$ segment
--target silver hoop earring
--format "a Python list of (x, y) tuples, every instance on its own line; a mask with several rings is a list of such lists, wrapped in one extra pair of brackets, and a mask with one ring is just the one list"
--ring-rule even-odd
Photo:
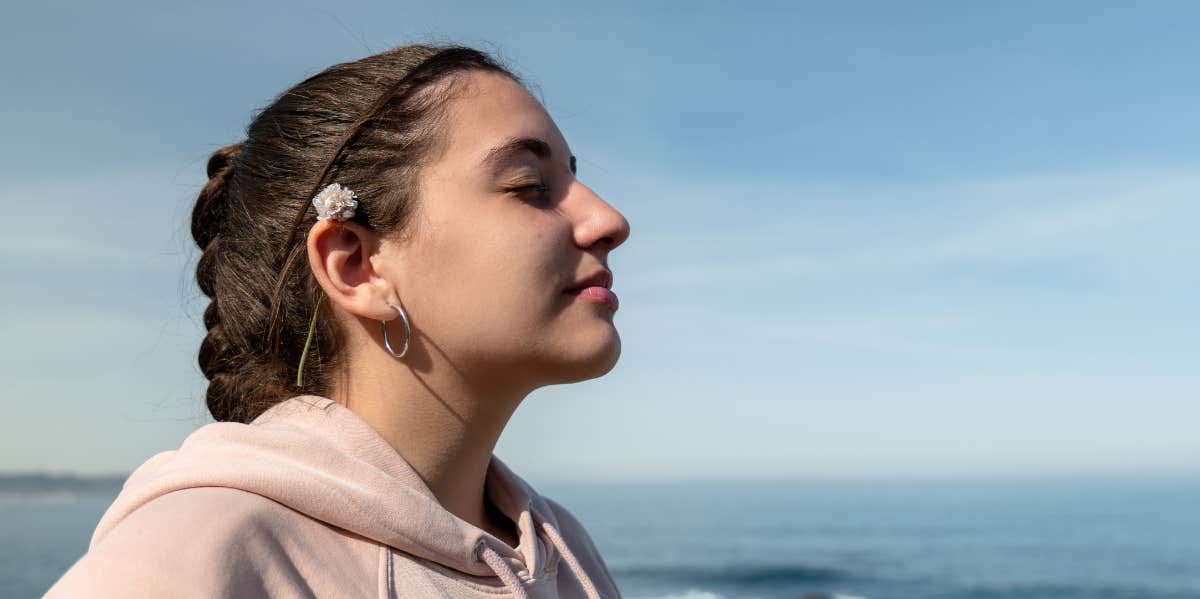
[(388, 303), (387, 305), (396, 310), (404, 325), (405, 335), (403, 349), (398, 353), (390, 346), (386, 324), (388, 321), (380, 321), (384, 345), (391, 355), (396, 358), (400, 358), (404, 356), (408, 349), (411, 332), (410, 325), (407, 315), (401, 306)]

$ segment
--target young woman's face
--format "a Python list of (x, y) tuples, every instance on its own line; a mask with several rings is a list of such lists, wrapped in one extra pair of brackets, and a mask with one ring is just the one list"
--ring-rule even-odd
[[(397, 293), (413, 324), (415, 339), (432, 354), (440, 354), (464, 374), (531, 387), (582, 380), (606, 374), (615, 364), (620, 352), (620, 338), (614, 325), (615, 297), (601, 288), (569, 294), (584, 279), (608, 269), (608, 255), (630, 235), (625, 217), (575, 178), (575, 159), (560, 131), (539, 102), (517, 83), (497, 74), (475, 72), (465, 75), (445, 109), (444, 144), (422, 171), (411, 239), (384, 243), (378, 266), (396, 286)], [(392, 322), (393, 335), (402, 334), (402, 326)]]

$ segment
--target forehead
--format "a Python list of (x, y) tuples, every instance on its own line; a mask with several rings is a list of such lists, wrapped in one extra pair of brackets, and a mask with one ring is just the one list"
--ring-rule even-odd
[(499, 145), (514, 139), (531, 138), (544, 140), (549, 146), (552, 154), (551, 160), (565, 162), (570, 153), (564, 138), (554, 122), (537, 99), (516, 82), (503, 75), (483, 72), (472, 72), (459, 77), (445, 107), (446, 122), (444, 131), (446, 135), (445, 158), (458, 163), (467, 162), (478, 164), (486, 162), (489, 152)]

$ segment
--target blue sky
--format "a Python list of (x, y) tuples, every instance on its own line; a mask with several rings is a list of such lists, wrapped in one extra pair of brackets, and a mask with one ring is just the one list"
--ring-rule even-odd
[(724, 477), (974, 477), (1175, 474), (1200, 472), (1200, 370), (1196, 366), (1200, 192), (1200, 85), (1194, 75), (1200, 7), (1192, 3), (966, 2), (689, 3), (614, 3), (578, 8), (555, 3), (367, 2), (46, 4), (13, 5), (0, 27), (0, 63), (8, 83), (0, 97), (0, 165), (7, 216), (0, 224), (5, 309), (1, 313), (0, 470), (126, 472), (208, 420), (195, 355), (203, 330), (188, 219), (210, 151), (239, 139), (254, 112), (291, 84), (329, 65), (408, 42), (461, 42), (495, 52), (533, 83), (578, 155), (580, 177), (626, 214), (634, 235), (612, 255), (624, 351), (619, 366), (605, 378), (535, 391), (515, 416), (496, 451), (532, 480)]

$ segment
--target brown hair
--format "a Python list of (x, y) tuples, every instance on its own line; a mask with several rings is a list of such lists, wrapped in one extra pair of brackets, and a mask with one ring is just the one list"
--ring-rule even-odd
[(500, 73), (519, 83), (519, 78), (486, 54), (469, 48), (414, 45), (401, 47), (325, 69), (284, 92), (249, 123), (245, 140), (214, 151), (207, 165), (208, 179), (192, 211), (191, 234), (202, 252), (196, 267), (197, 284), (211, 300), (203, 316), (208, 332), (199, 349), (199, 367), (209, 381), (206, 395), (207, 407), (216, 421), (249, 422), (278, 402), (301, 393), (327, 395), (342, 361), (343, 333), (332, 319), (318, 319), (304, 367), (304, 389), (294, 384), (312, 317), (322, 292), (307, 264), (304, 231), (316, 221), (310, 200), (322, 186), (335, 180), (353, 189), (361, 199), (354, 221), (382, 235), (405, 235), (416, 197), (416, 178), (423, 161), (432, 155), (438, 142), (439, 123), (450, 86), (435, 85), (470, 70)]

